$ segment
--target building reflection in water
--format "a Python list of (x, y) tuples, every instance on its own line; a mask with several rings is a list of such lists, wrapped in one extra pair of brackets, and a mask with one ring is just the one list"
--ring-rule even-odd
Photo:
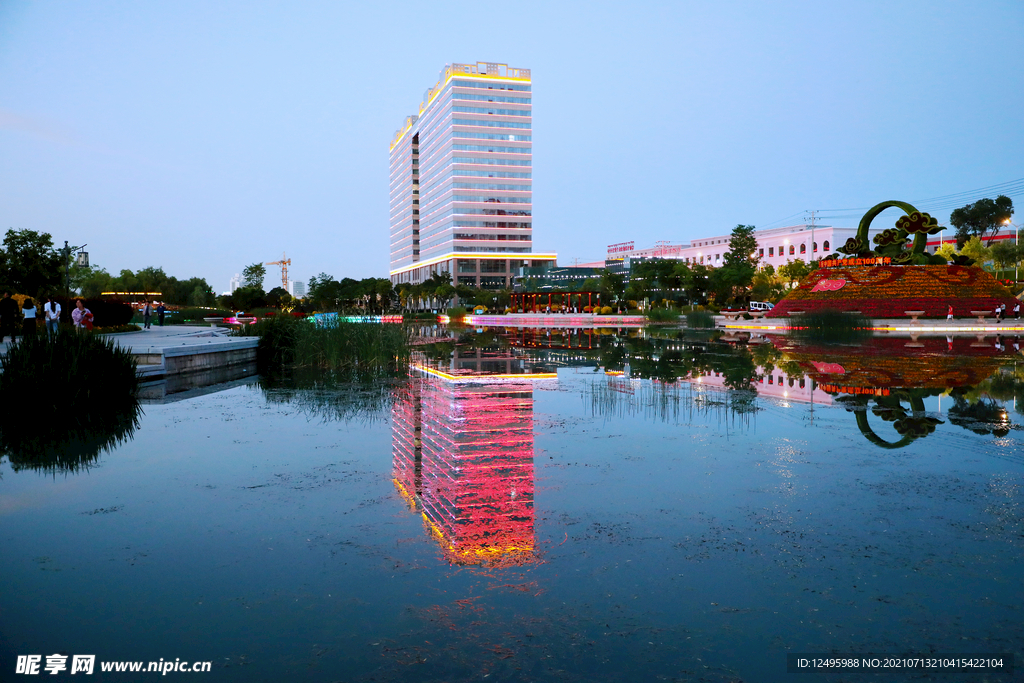
[(523, 359), (501, 352), (456, 349), (453, 358), (444, 363), (415, 362), (407, 388), (393, 407), (393, 472), (395, 486), (411, 508), (422, 514), (426, 526), (439, 545), (445, 560), (454, 565), (508, 566), (526, 564), (534, 559), (534, 495), (533, 386), (537, 380), (554, 380), (554, 373), (528, 373)]

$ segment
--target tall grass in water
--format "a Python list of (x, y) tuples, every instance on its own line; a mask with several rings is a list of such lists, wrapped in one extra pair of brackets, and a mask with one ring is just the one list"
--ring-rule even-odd
[(260, 336), (257, 358), (262, 373), (285, 367), (310, 367), (358, 376), (362, 378), (392, 375), (407, 364), (409, 355), (405, 328), (396, 324), (354, 323), (332, 320), (320, 324), (290, 316), (277, 316), (261, 320), (256, 325), (246, 326), (242, 334)]
[(686, 312), (686, 323), (689, 328), (700, 329), (705, 329), (714, 328), (715, 324), (714, 317), (710, 312), (701, 310)]
[(831, 342), (852, 342), (871, 337), (871, 320), (862, 315), (830, 309), (819, 309), (791, 319), (791, 323), (794, 327), (793, 336), (806, 341)]
[(655, 323), (664, 322), (676, 322), (680, 319), (680, 314), (678, 310), (671, 308), (653, 308), (648, 310), (645, 315), (648, 321)]
[(46, 335), (23, 338), (0, 356), (0, 452), (6, 455), (15, 469), (32, 469), (73, 471), (92, 463), (103, 453), (131, 437), (138, 425), (141, 410), (138, 400), (139, 383), (134, 356), (107, 338), (86, 333), (65, 332), (50, 340)]

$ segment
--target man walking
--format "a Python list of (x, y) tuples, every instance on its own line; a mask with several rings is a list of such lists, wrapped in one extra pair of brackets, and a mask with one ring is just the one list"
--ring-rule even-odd
[(151, 317), (153, 310), (151, 303), (147, 301), (144, 308), (143, 312), (144, 320), (144, 329), (150, 329), (151, 323)]
[(6, 336), (10, 335), (12, 344), (15, 341), (16, 325), (18, 314), (18, 306), (16, 301), (12, 299), (9, 292), (4, 292), (2, 301), (0, 299), (0, 342), (1, 344)]
[(157, 308), (159, 326), (164, 326), (164, 321), (166, 309), (162, 301)]

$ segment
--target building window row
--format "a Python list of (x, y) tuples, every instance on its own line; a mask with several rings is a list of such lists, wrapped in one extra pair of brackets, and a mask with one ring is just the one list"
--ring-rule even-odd
[(531, 117), (531, 113), (529, 109), (524, 110), (474, 107), (462, 106), (454, 106), (450, 109), (454, 112), (463, 113), (475, 113), (491, 115), (506, 116)]
[(471, 88), (476, 89), (502, 90), (528, 92), (532, 89), (531, 85), (502, 83), (492, 84), (482, 81), (475, 81), (453, 80), (450, 84), (455, 87)]
[(454, 92), (451, 97), (452, 100), (466, 100), (524, 104), (531, 104), (531, 98), (525, 97), (517, 97), (503, 96), (491, 94), (474, 94)]

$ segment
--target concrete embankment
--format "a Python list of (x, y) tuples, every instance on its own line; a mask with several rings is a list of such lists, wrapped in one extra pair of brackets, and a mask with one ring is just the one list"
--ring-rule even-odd
[(256, 374), (256, 351), (258, 337), (228, 337), (229, 330), (220, 327), (176, 326), (155, 327), (140, 332), (112, 335), (117, 344), (130, 350), (137, 359), (139, 376), (143, 383), (141, 395), (143, 399), (160, 399), (168, 395)]

